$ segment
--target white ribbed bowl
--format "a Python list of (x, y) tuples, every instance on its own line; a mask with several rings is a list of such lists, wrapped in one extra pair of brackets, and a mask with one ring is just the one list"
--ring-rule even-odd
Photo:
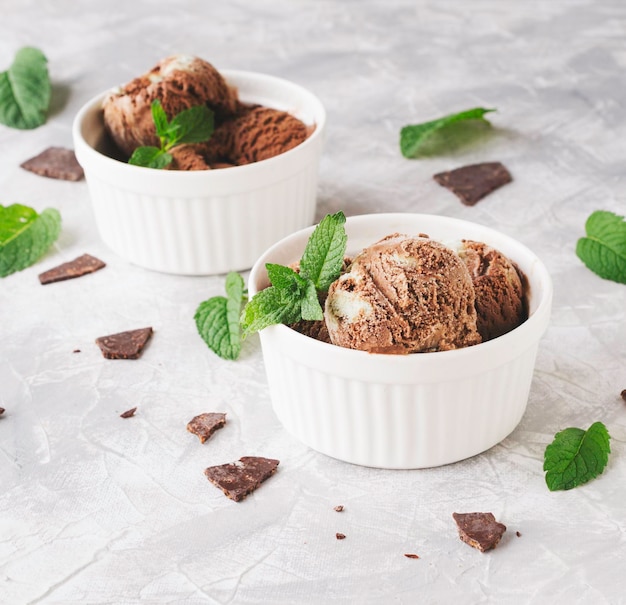
[[(539, 341), (548, 324), (552, 297), (551, 279), (544, 265), (530, 250), (508, 236), (477, 224), (440, 216), (413, 214), (376, 214), (347, 218), (348, 255), (353, 255), (386, 235), (396, 232), (411, 234), (425, 233), (440, 241), (471, 239), (487, 243), (511, 258), (527, 276), (530, 286), (529, 319), (506, 335), (472, 347), (451, 351), (403, 355), (374, 354), (343, 348), (314, 340), (283, 325), (272, 326), (261, 331), (260, 336), (273, 408), (277, 416), (287, 430), (313, 449), (341, 460), (366, 466), (401, 469), (431, 467), (458, 461), (485, 451), (509, 435), (520, 421), (526, 408)], [(249, 296), (268, 286), (265, 262), (287, 264), (299, 260), (312, 227), (293, 234), (271, 247), (255, 263), (249, 278)]]
[(325, 126), (325, 111), (318, 98), (300, 86), (282, 79), (257, 73), (221, 70), (227, 82), (237, 88), (241, 100), (290, 112), (308, 125), (315, 124), (315, 130), (306, 141), (281, 155), (245, 166), (203, 171), (166, 171), (133, 166), (105, 155), (106, 141), (101, 106), (105, 93), (95, 97), (81, 108), (73, 122), (73, 137), (76, 156), (84, 171), (100, 236), (113, 251), (133, 263), (146, 268), (169, 273), (193, 275), (212, 274), (248, 269), (263, 251), (285, 236), (311, 224), (315, 213), (318, 170)]

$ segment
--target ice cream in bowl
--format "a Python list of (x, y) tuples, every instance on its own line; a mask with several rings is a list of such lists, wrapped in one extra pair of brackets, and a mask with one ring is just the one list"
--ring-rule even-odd
[[(455, 462), (488, 450), (509, 435), (518, 426), (527, 406), (539, 342), (548, 325), (552, 296), (551, 280), (545, 266), (533, 252), (509, 236), (478, 224), (441, 216), (402, 213), (353, 216), (344, 223), (347, 240), (344, 268), (321, 296), (323, 319), (271, 325), (259, 331), (273, 409), (286, 430), (313, 449), (341, 460), (366, 466), (403, 469), (431, 467)], [(248, 285), (250, 297), (268, 288), (278, 265), (299, 269), (313, 227), (288, 236), (268, 249), (253, 266)]]
[(325, 128), (325, 110), (317, 97), (297, 84), (273, 76), (245, 71), (219, 70), (199, 57), (176, 55), (159, 61), (151, 70), (123, 85), (98, 94), (83, 106), (74, 119), (73, 134), (76, 156), (85, 173), (98, 229), (102, 240), (115, 252), (136, 265), (167, 273), (199, 275), (249, 269), (261, 253), (277, 240), (314, 222), (318, 169)]

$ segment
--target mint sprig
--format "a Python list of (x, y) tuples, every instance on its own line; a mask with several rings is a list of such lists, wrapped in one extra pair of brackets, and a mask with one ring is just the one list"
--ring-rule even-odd
[(6, 207), (0, 205), (0, 277), (4, 277), (28, 267), (35, 263), (45, 253), (58, 237), (61, 229), (61, 217), (57, 209), (47, 208), (40, 215), (32, 208), (18, 204), (14, 204)]
[(485, 114), (497, 110), (478, 107), (445, 116), (438, 119), (418, 124), (405, 126), (401, 129), (400, 136), (400, 148), (403, 156), (407, 158), (414, 158), (426, 140), (435, 132), (439, 130), (461, 121), (472, 120), (480, 120), (487, 122), (484, 118)]
[(595, 211), (590, 215), (585, 224), (586, 236), (578, 240), (576, 248), (576, 254), (588, 268), (602, 278), (614, 281), (619, 283), (626, 284), (626, 221), (623, 217), (608, 211)]
[(151, 112), (156, 132), (161, 146), (141, 146), (135, 150), (127, 163), (150, 168), (163, 169), (173, 161), (173, 156), (168, 152), (178, 145), (203, 142), (211, 138), (214, 128), (214, 113), (204, 105), (195, 106), (181, 112), (170, 121), (159, 99), (155, 99), (151, 105)]
[(545, 448), (543, 471), (547, 471), (545, 478), (547, 486), (551, 491), (572, 489), (589, 481), (602, 473), (608, 462), (608, 455), (610, 451), (608, 430), (602, 422), (595, 422), (587, 430), (571, 427), (557, 433), (553, 442)]
[(242, 306), (246, 299), (244, 283), (243, 279), (237, 272), (231, 272), (226, 276), (225, 288), (227, 296), (215, 296), (199, 304), (194, 317), (197, 328), (200, 335), (212, 351), (224, 359), (233, 360), (237, 359), (241, 350), (241, 334), (239, 322)]
[(45, 122), (51, 99), (51, 86), (47, 66), (47, 60), (44, 54), (38, 49), (30, 47), (24, 47), (17, 52), (13, 62), (7, 71), (0, 72), (0, 123), (16, 129), (32, 129), (41, 125)]
[(244, 336), (278, 323), (290, 324), (301, 320), (323, 320), (323, 312), (318, 299), (318, 293), (326, 291), (332, 282), (338, 278), (341, 272), (347, 241), (344, 224), (346, 219), (342, 211), (323, 218), (309, 238), (301, 259), (299, 273), (288, 267), (268, 263), (266, 266), (271, 286), (255, 294), (245, 307), (241, 317), (241, 323)]

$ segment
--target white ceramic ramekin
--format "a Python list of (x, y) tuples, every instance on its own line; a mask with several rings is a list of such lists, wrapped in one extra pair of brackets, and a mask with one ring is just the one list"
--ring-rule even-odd
[[(344, 461), (372, 467), (407, 469), (437, 466), (461, 460), (487, 450), (510, 434), (520, 421), (526, 408), (539, 341), (548, 324), (552, 297), (551, 279), (544, 265), (530, 250), (510, 237), (480, 225), (447, 217), (415, 214), (375, 214), (347, 218), (348, 254), (353, 255), (386, 235), (396, 232), (411, 234), (423, 233), (443, 242), (471, 239), (487, 243), (511, 258), (527, 276), (530, 287), (528, 320), (508, 334), (472, 347), (450, 351), (404, 355), (381, 355), (343, 348), (314, 340), (283, 325), (275, 325), (261, 331), (260, 336), (273, 408), (285, 428), (303, 442), (318, 451)], [(312, 228), (295, 233), (274, 245), (256, 261), (249, 278), (249, 296), (268, 286), (265, 262), (287, 264), (299, 260)]]
[(105, 135), (101, 106), (105, 93), (97, 96), (84, 105), (75, 118), (73, 126), (75, 153), (84, 170), (99, 232), (104, 242), (116, 253), (133, 263), (157, 271), (191, 275), (214, 274), (250, 268), (261, 253), (281, 238), (311, 224), (314, 220), (318, 171), (325, 126), (325, 110), (316, 96), (298, 85), (276, 77), (248, 72), (221, 70), (227, 82), (237, 88), (241, 100), (290, 112), (308, 125), (315, 125), (315, 131), (300, 145), (278, 156), (248, 165), (205, 171), (167, 171), (134, 166), (111, 158), (104, 153)]

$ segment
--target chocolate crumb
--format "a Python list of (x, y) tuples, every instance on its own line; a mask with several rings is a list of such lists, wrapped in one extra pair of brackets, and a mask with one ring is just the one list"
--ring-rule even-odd
[(135, 359), (139, 358), (146, 344), (152, 335), (153, 331), (151, 327), (132, 330), (97, 338), (96, 343), (101, 350), (104, 357), (108, 359)]
[(512, 181), (511, 174), (501, 162), (485, 162), (461, 167), (453, 170), (435, 174), (433, 178), (442, 186), (450, 190), (466, 205), (473, 206), (485, 196), (502, 186)]
[(522, 535), (520, 531), (516, 531), (515, 533), (517, 537), (521, 537)]
[(411, 559), (420, 559), (420, 556), (416, 554), (410, 553), (405, 553), (404, 556)]
[(460, 539), (469, 545), (483, 552), (487, 550), (495, 548), (499, 542), (506, 529), (505, 525), (496, 521), (492, 513), (472, 512), (474, 513), (453, 513), (453, 517), (457, 525)]
[(82, 351), (79, 349), (75, 349), (71, 352), (74, 353), (79, 353)]
[(224, 426), (226, 421), (226, 413), (204, 413), (194, 417), (187, 425), (187, 430), (192, 433), (198, 436), (201, 442), (204, 443), (213, 435), (213, 433)]
[(0, 407), (0, 417), (3, 413), (4, 415), (5, 409), (5, 408)]
[(134, 407), (126, 411), (121, 414), (120, 415), (121, 418), (129, 418), (135, 415), (135, 413), (137, 409), (137, 407)]
[(77, 160), (73, 150), (60, 147), (49, 147), (38, 155), (23, 162), (20, 166), (25, 169), (41, 176), (57, 179), (73, 181), (80, 181), (84, 176), (84, 172)]
[(237, 502), (242, 500), (261, 485), (267, 479), (276, 472), (279, 460), (248, 456), (240, 458), (237, 462), (208, 467), (203, 471), (211, 483), (222, 490), (227, 497)]
[(621, 397), (626, 403), (626, 389), (625, 389), (621, 391)]
[(333, 510), (337, 512), (343, 512), (344, 508), (344, 506), (342, 505), (337, 505), (339, 506), (335, 506)]
[(339, 533), (336, 533), (336, 539), (338, 540), (342, 540), (346, 538), (345, 534), (341, 533), (337, 532)]
[(38, 276), (41, 284), (45, 285), (61, 281), (77, 278), (99, 270), (107, 265), (99, 259), (88, 254), (84, 254), (71, 261), (62, 264), (42, 273)]

